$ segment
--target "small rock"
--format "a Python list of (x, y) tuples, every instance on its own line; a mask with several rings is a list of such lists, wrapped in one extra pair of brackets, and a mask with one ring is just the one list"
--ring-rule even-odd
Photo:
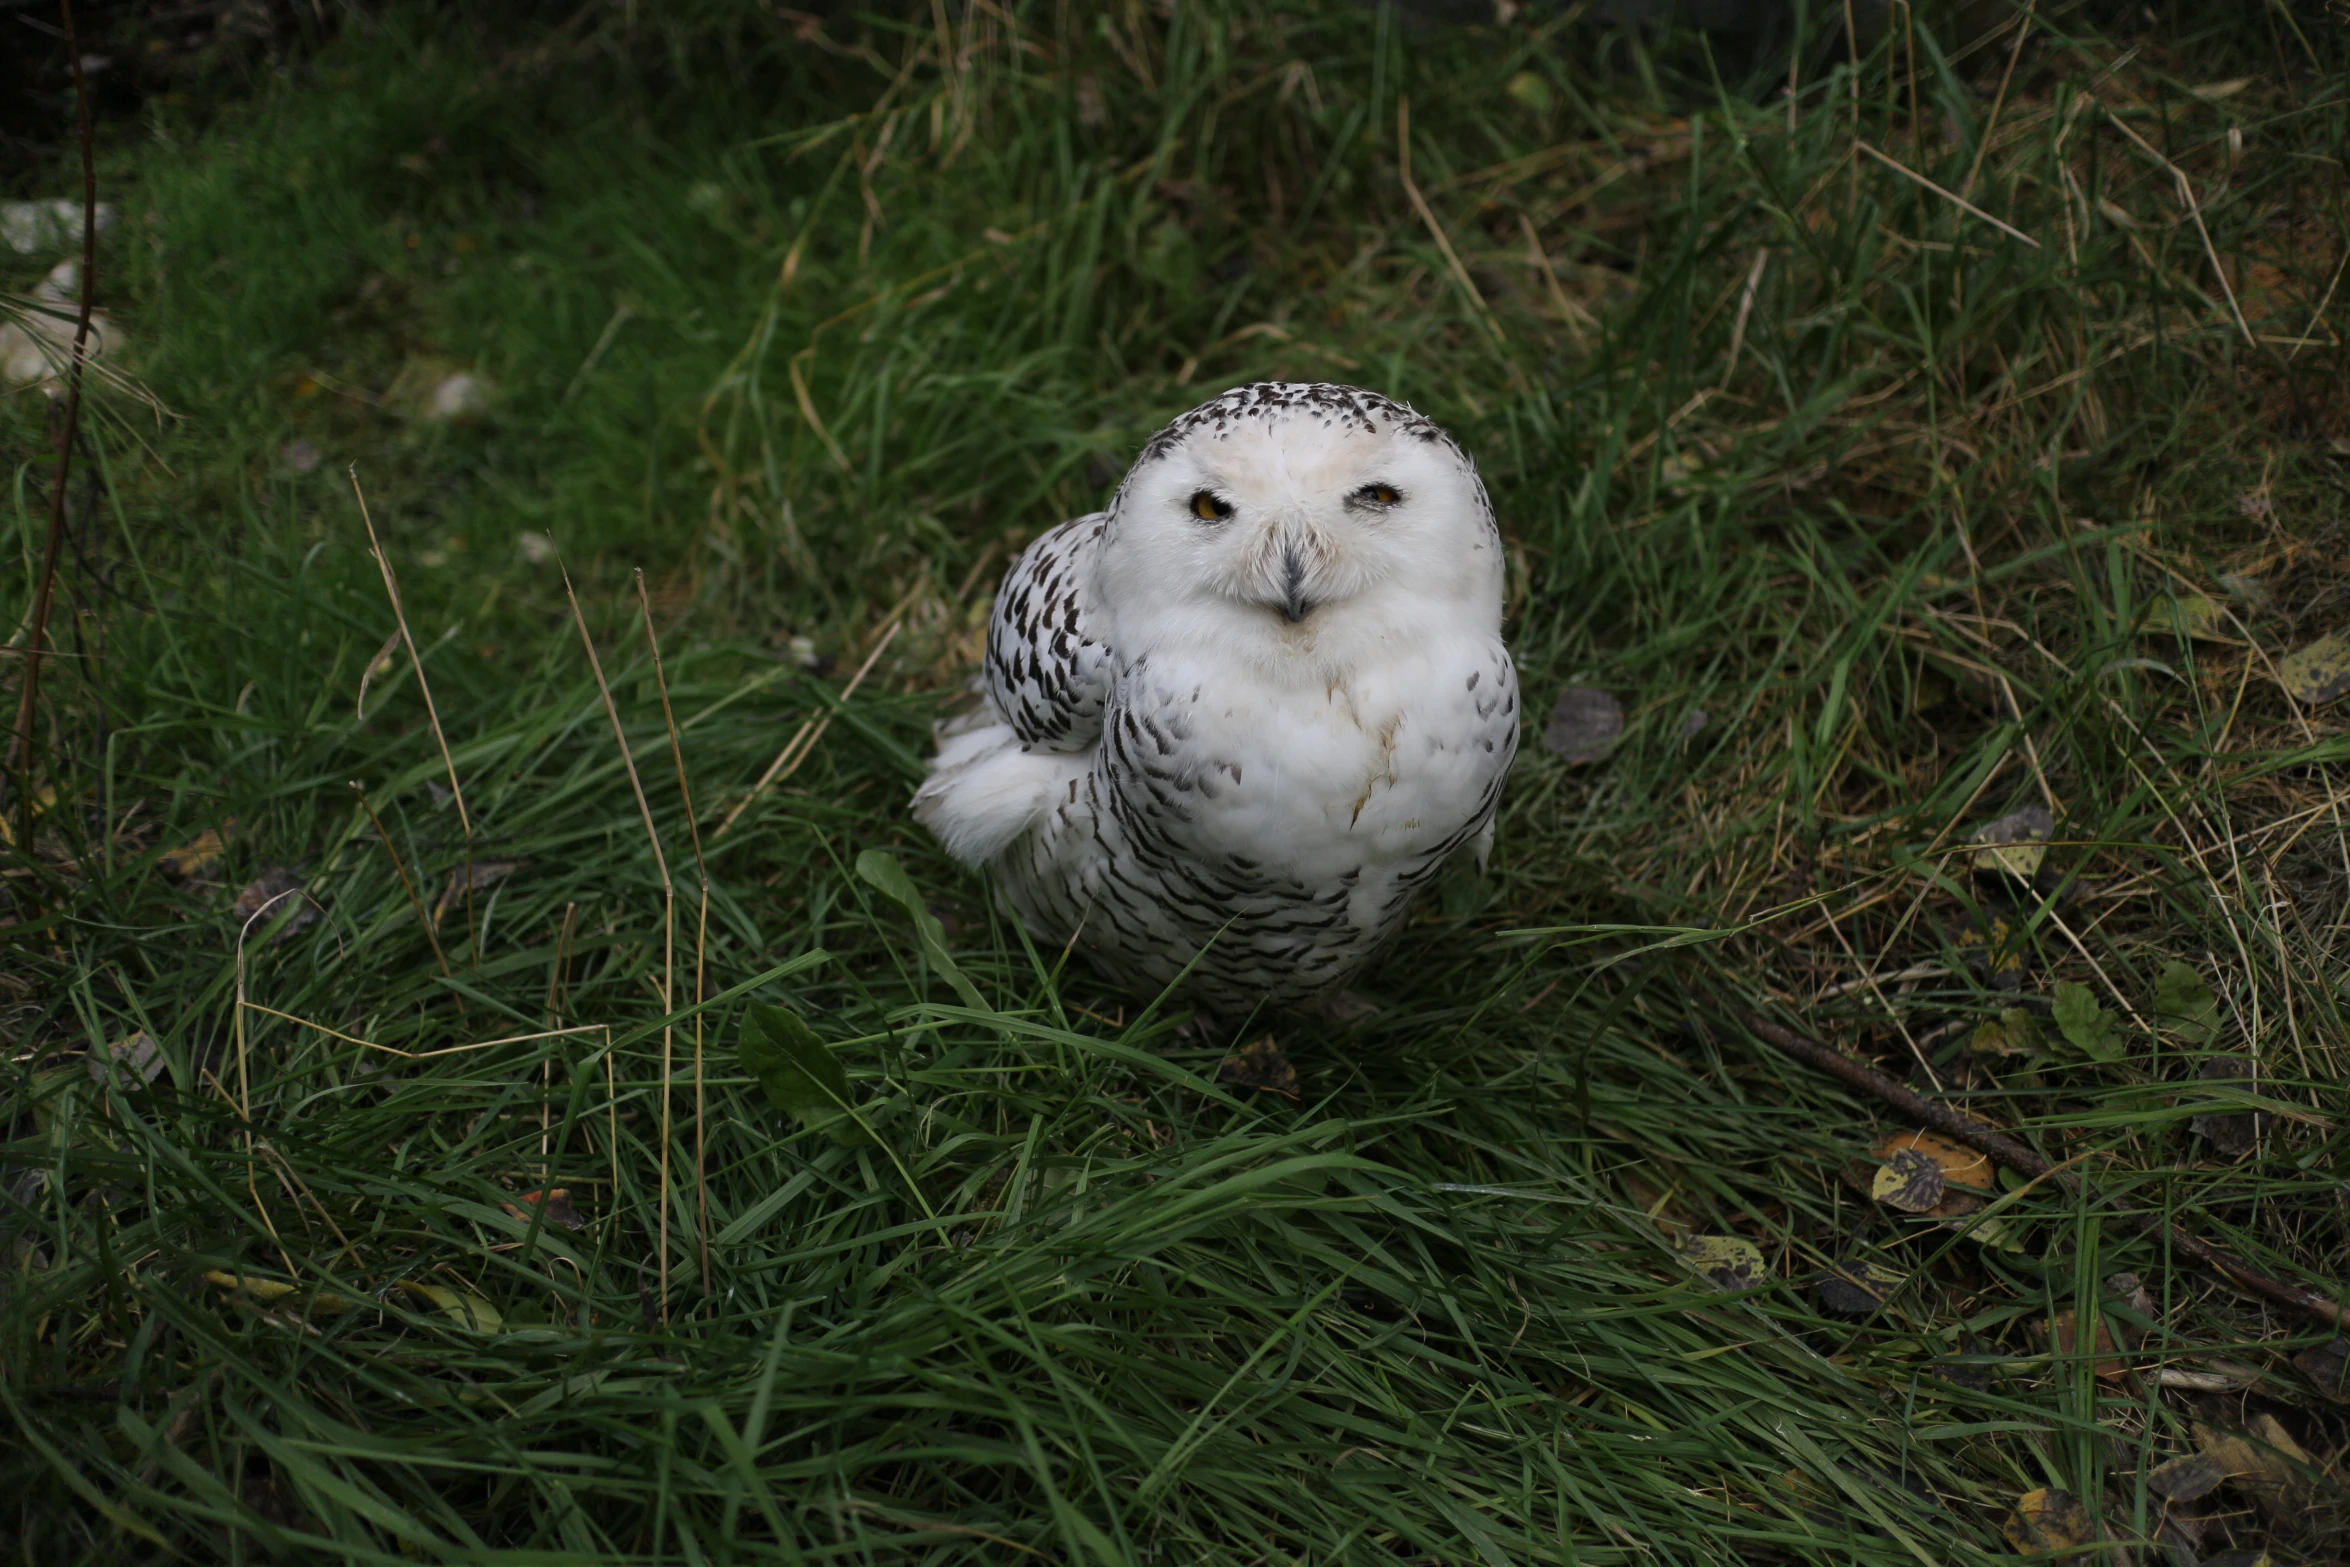
[(281, 447), (279, 455), (282, 462), (296, 473), (307, 474), (316, 471), (323, 462), (323, 455), (319, 448), (307, 440), (296, 440)]
[(474, 414), (487, 404), (488, 385), (478, 377), (468, 372), (459, 372), (444, 379), (435, 386), (426, 403), (425, 413), (428, 418), (444, 421), (460, 419)]
[(1677, 731), (1678, 738), (1685, 741), (1693, 738), (1707, 728), (1711, 722), (1709, 714), (1702, 708), (1694, 708), (1685, 716)]
[[(29, 307), (15, 310), (9, 319), (0, 319), (0, 391), (39, 384), (51, 398), (63, 396), (63, 378), (71, 362), (79, 312), (79, 265), (71, 260), (59, 263), (34, 290)], [(121, 349), (120, 335), (106, 312), (93, 309), (85, 351), (88, 361)]]
[[(57, 199), (0, 201), (0, 247), (19, 255), (34, 256), (80, 246), (84, 230), (84, 205), (79, 199)], [(98, 234), (105, 235), (114, 225), (116, 213), (111, 204), (99, 203), (96, 208)]]
[(1561, 693), (1551, 710), (1542, 738), (1544, 748), (1574, 766), (1599, 761), (1612, 751), (1625, 730), (1623, 706), (1613, 694), (1599, 688), (1571, 687)]

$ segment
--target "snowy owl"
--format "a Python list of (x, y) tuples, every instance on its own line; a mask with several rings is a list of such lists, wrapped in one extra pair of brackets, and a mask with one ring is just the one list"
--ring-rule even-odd
[(1433, 422), (1385, 396), (1335, 384), (1262, 383), (1233, 389), (1178, 418), (1147, 443), (1106, 510), (1061, 524), (1032, 543), (1009, 571), (991, 613), (981, 712), (947, 727), (913, 812), (959, 862), (991, 872), (1012, 912), (1052, 950), (1073, 941), (1108, 979), (1148, 993), (1182, 978), (1201, 1009), (1217, 1017), (1328, 1004), (1402, 922), (1411, 899), (1458, 852), (1486, 857), (1519, 730), (1516, 673), (1501, 636), (1504, 566), (1498, 525), (1470, 458)]

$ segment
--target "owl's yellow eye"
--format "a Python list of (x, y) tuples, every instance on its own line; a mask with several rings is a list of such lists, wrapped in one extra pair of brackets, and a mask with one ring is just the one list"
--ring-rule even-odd
[(1355, 493), (1354, 499), (1361, 503), (1385, 507), (1397, 504), (1402, 498), (1400, 492), (1390, 485), (1383, 483), (1373, 483), (1363, 487)]
[(1193, 493), (1189, 503), (1192, 514), (1204, 521), (1220, 521), (1232, 516), (1234, 508), (1210, 491), (1204, 489)]

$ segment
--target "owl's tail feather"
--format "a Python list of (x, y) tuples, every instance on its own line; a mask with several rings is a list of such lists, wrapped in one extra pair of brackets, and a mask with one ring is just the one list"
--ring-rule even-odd
[(929, 777), (913, 799), (915, 819), (936, 836), (954, 859), (974, 869), (984, 865), (1046, 816), (1058, 794), (1091, 766), (1088, 758), (1024, 750), (1012, 728), (999, 722), (942, 735)]

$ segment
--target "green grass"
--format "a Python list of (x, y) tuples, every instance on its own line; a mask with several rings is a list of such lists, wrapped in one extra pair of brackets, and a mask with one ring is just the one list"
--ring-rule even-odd
[[(52, 803), (0, 882), (8, 1083), (0, 1459), (16, 1560), (1942, 1563), (1996, 1557), (2017, 1496), (2057, 1486), (2096, 1515), (2103, 1561), (2156, 1560), (2150, 1469), (2220, 1429), (2287, 1432), (2308, 1458), (2285, 1494), (2232, 1484), (2189, 1506), (2203, 1550), (2339, 1559), (2349, 1423), (2294, 1359), (2327, 1338), (2171, 1261), (2109, 1213), (2158, 1209), (2283, 1275), (2343, 1292), (2345, 744), (2338, 710), (2289, 700), (2274, 664), (2345, 619), (2343, 264), (2350, 77), (2339, 20), (2311, 5), (2134, 15), (2042, 6), (2024, 44), (1929, 7), (1861, 52), (1830, 30), (1748, 51), (1530, 12), (1504, 32), (1322, 0), (903, 9), (821, 30), (720, 5), (637, 33), (619, 12), (493, 51), (425, 12), (350, 31), (251, 100), (109, 133), (100, 179), (127, 214), (103, 258), (135, 371), (175, 417), (107, 397), (87, 422), (39, 753)], [(1096, 502), (1152, 428), (1225, 384), (1268, 375), (1361, 381), (1437, 415), (1479, 456), (1512, 542), (1511, 635), (1535, 709), (1578, 682), (1622, 695), (1626, 740), (1595, 767), (1524, 749), (1488, 878), (1455, 877), (1363, 986), (1384, 1009), (1360, 1029), (1278, 1022), (1298, 1102), (1221, 1083), (1225, 1045), (1027, 945), (905, 818), (932, 719), (961, 700), (991, 580), (1023, 539)], [(1870, 1203), (1871, 1146), (1899, 1120), (1761, 1048), (1735, 1020), (1756, 1005), (1960, 1100), (2092, 1176), (2092, 1196), (2011, 1192), (2003, 1245)], [(746, 999), (790, 1008), (835, 1052), (863, 1138), (775, 1110), (734, 1057)], [(1971, 1028), (2078, 982), (2122, 1022), (2113, 1054), (1970, 1052)], [(40, 408), (9, 401), (13, 625), (38, 568), (47, 462)], [(1969, 869), (1967, 832), (2034, 800), (2060, 808), (2059, 842), (2032, 885)], [(2239, 1160), (2188, 1123), (2226, 1100), (2196, 1076), (2215, 1053), (2253, 1057), (2266, 1129)], [(364, 480), (463, 788), (469, 843), (349, 487)], [(239, 941), (231, 900), (269, 866), (302, 876), (323, 917)], [(659, 837), (658, 861), (554, 566), (523, 554), (526, 531), (567, 559)], [(644, 570), (709, 876), (705, 932), (696, 852), (630, 573)], [(1689, 1235), (1741, 1236), (1763, 1256), (1758, 1287), (1720, 1292), (1675, 1257)], [(2137, 1341), (2118, 1380), (2040, 1330), (2103, 1304)], [(944, 924), (951, 971), (857, 863), (890, 853)], [(1873, 1315), (1827, 1312), (1810, 1281), (1867, 1262), (1900, 1278)], [(805, 719), (832, 717), (804, 767), (713, 833)], [(2216, 990), (2216, 1027), (2157, 1012), (2168, 961)], [(460, 368), (494, 389), (470, 420), (422, 418), (419, 399)], [(415, 910), (484, 862), (518, 866), (426, 931)], [(141, 1030), (161, 1047), (151, 1086), (90, 1063)], [(2024, 235), (2017, 239), (1852, 146), (1856, 137)], [(2182, 635), (2170, 596), (2221, 605), (2219, 637)], [(577, 1231), (516, 1205), (548, 1186), (570, 1193)], [(212, 829), (226, 852), (187, 875), (165, 858)], [(852, 700), (844, 681), (893, 618), (900, 632)], [(2185, 171), (2199, 226), (2132, 131)], [(2145, 1278), (2151, 1313), (2113, 1303), (2120, 1270)]]

